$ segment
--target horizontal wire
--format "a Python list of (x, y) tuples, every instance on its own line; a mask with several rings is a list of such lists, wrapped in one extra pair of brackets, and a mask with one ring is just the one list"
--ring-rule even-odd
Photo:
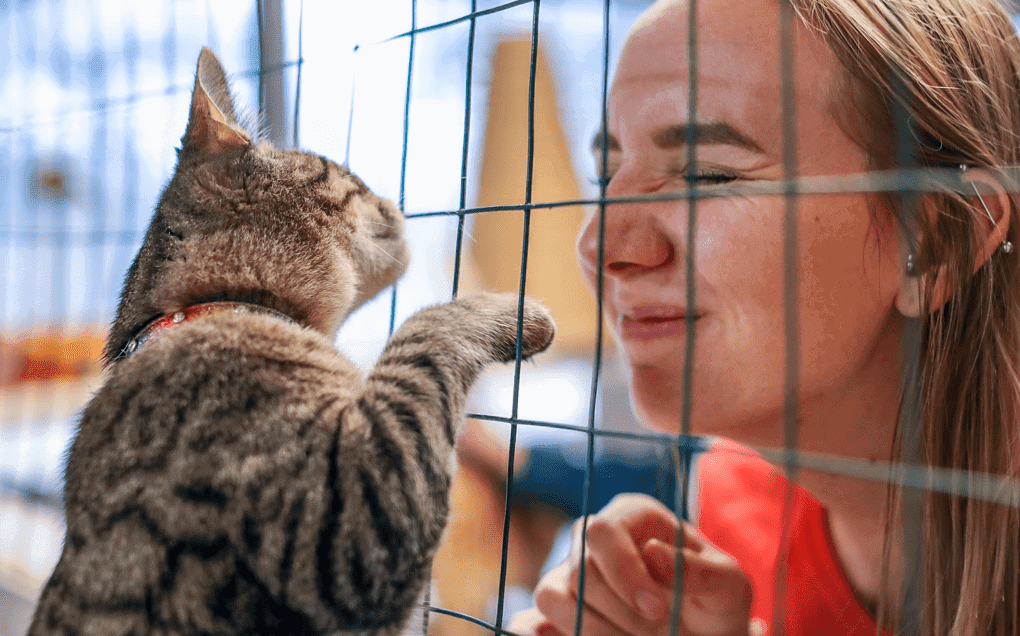
[[(0, 126), (0, 134), (9, 134), (26, 131), (38, 127), (54, 124), (77, 115), (89, 115), (124, 107), (129, 107), (139, 102), (191, 92), (194, 86), (193, 81), (186, 84), (172, 85), (162, 89), (150, 91), (133, 93), (119, 97), (101, 100), (86, 107), (63, 111), (51, 117), (32, 119), (17, 125), (8, 124)], [(304, 63), (303, 57), (298, 59), (268, 66), (263, 69), (255, 68), (232, 74), (232, 77), (252, 78), (264, 73), (280, 71), (290, 67), (299, 66)]]
[[(959, 171), (952, 169), (914, 169), (870, 172), (846, 175), (801, 177), (795, 179), (704, 187), (666, 192), (614, 197), (573, 199), (557, 201), (471, 207), (406, 214), (407, 219), (478, 214), (608, 204), (677, 201), (744, 196), (788, 196), (791, 190), (801, 194), (835, 195), (857, 193), (918, 192), (944, 192), (958, 190), (960, 186)], [(51, 238), (55, 240), (103, 242), (107, 238), (117, 241), (134, 241), (144, 230), (98, 230), (93, 229), (71, 230), (0, 227), (0, 238), (21, 238), (26, 239)], [(1020, 165), (999, 169), (1015, 185), (1003, 184), (1007, 192), (1020, 192)]]
[[(689, 190), (685, 188), (672, 191), (603, 198), (588, 198), (520, 204), (484, 206), (453, 210), (441, 210), (408, 214), (407, 218), (421, 218), (464, 214), (541, 209), (587, 205), (697, 200), (733, 197), (768, 196), (789, 196), (791, 192), (801, 195), (834, 195), (860, 193), (885, 193), (902, 192), (941, 193), (960, 190), (960, 172), (955, 169), (934, 168), (924, 169), (879, 171), (844, 175), (824, 175), (726, 185), (701, 186)], [(1013, 183), (1002, 184), (1006, 192), (1020, 192), (1020, 165), (997, 169)]]
[(300, 67), (305, 61), (302, 56), (296, 59), (262, 67), (249, 69), (238, 73), (231, 74), (232, 77), (254, 77), (284, 70), (290, 67)]
[[(587, 435), (590, 431), (588, 426), (576, 425), (538, 420), (532, 420), (517, 418), (474, 413), (468, 413), (467, 417), (475, 420), (496, 422), (506, 424), (514, 424), (542, 428), (571, 431)], [(677, 437), (663, 434), (626, 432), (626, 431), (595, 429), (593, 433), (597, 436), (648, 442), (660, 444), (671, 447), (676, 444)], [(698, 444), (699, 437), (691, 436), (691, 444)]]
[[(695, 436), (687, 438), (650, 433), (646, 434), (612, 430), (591, 430), (586, 426), (469, 413), (467, 417), (478, 420), (571, 431), (586, 435), (592, 433), (598, 437), (622, 439), (659, 444), (665, 447), (689, 448), (692, 452), (729, 453), (750, 457), (758, 455), (776, 466), (793, 459), (800, 468), (835, 475), (900, 486), (994, 503), (1011, 507), (1020, 507), (1020, 480), (998, 475), (964, 470), (910, 465), (885, 461), (875, 461), (808, 451), (788, 451), (780, 447), (749, 447), (747, 452), (727, 447), (718, 449), (713, 448), (702, 438)], [(59, 507), (63, 504), (60, 498), (33, 485), (21, 483), (9, 477), (0, 477), (0, 490), (16, 491), (33, 500)]]
[(471, 615), (437, 606), (422, 604), (420, 607), (429, 611), (445, 615), (464, 620), (482, 627), (489, 631), (506, 636), (520, 636), (515, 632), (509, 631), (502, 627), (497, 627), (494, 625)]
[[(835, 195), (857, 193), (918, 192), (942, 192), (958, 190), (960, 186), (959, 171), (952, 169), (914, 169), (869, 172), (846, 175), (801, 177), (795, 179), (712, 186), (666, 192), (613, 197), (572, 199), (568, 200), (459, 208), (406, 214), (407, 219), (478, 214), (493, 212), (516, 211), (608, 204), (678, 201), (744, 196), (788, 196), (791, 190), (801, 194)], [(117, 230), (107, 232), (93, 230), (54, 230), (0, 226), (0, 237), (43, 238), (101, 241), (105, 235), (121, 240), (132, 240), (145, 231)], [(1003, 185), (1008, 192), (1020, 192), (1020, 165), (1000, 169), (1016, 186)]]
[[(598, 436), (659, 444), (670, 448), (677, 446), (681, 449), (689, 448), (694, 452), (722, 453), (726, 452), (752, 457), (756, 454), (777, 466), (793, 460), (801, 468), (834, 475), (848, 477), (991, 502), (1013, 507), (1020, 507), (1020, 480), (1005, 476), (964, 470), (910, 465), (885, 461), (874, 461), (807, 451), (788, 451), (781, 447), (748, 446), (746, 452), (729, 448), (714, 449), (704, 438), (696, 436), (688, 437), (594, 429), (593, 434)], [(467, 417), (479, 420), (571, 431), (588, 435), (589, 429), (584, 426), (471, 413)]]
[[(688, 438), (651, 433), (647, 434), (613, 430), (590, 430), (587, 426), (469, 413), (467, 417), (478, 420), (542, 428), (564, 430), (606, 438), (612, 438), (658, 444), (668, 448), (677, 447), (695, 452), (726, 452), (752, 457), (754, 453), (777, 466), (793, 459), (800, 468), (830, 474), (980, 500), (1013, 507), (1020, 507), (1020, 480), (998, 475), (964, 470), (910, 465), (885, 461), (873, 461), (837, 455), (805, 451), (787, 451), (783, 448), (753, 446), (746, 452), (728, 448), (714, 449), (702, 438), (695, 436)], [(33, 486), (18, 483), (10, 479), (1, 479), (0, 488), (21, 491), (35, 499), (46, 499), (48, 504), (50, 497)], [(53, 499), (57, 506), (60, 500)]]
[(26, 240), (51, 239), (55, 242), (70, 244), (71, 243), (91, 243), (97, 245), (133, 244), (144, 236), (146, 229), (134, 230), (121, 230), (99, 231), (92, 229), (70, 230), (6, 227), (0, 229), (0, 238)]
[(39, 485), (23, 482), (7, 476), (0, 476), (0, 498), (11, 493), (21, 501), (54, 509), (63, 509), (63, 501), (62, 492), (58, 491), (54, 492)]
[(444, 22), (431, 25), (410, 30), (373, 43), (365, 46), (373, 46), (390, 42), (406, 37), (417, 34), (436, 30), (448, 27), (482, 16), (503, 11), (518, 6), (534, 2), (534, 0), (514, 0), (509, 2), (482, 10), (478, 10)]
[[(959, 469), (909, 465), (901, 462), (875, 461), (808, 451), (787, 451), (782, 448), (752, 447), (754, 451), (773, 464), (795, 462), (800, 469), (808, 469), (829, 474), (866, 480), (995, 503), (1020, 509), (1020, 480), (1004, 476)], [(895, 472), (900, 472), (900, 476), (890, 476)]]

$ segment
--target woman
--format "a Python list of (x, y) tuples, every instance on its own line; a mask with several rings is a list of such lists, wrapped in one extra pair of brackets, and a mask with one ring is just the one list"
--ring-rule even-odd
[[(1016, 483), (1020, 473), (1020, 266), (1016, 263), (1018, 197), (1004, 168), (1020, 164), (1020, 44), (1006, 13), (992, 0), (795, 0), (791, 28), (796, 175), (828, 178), (896, 168), (942, 168), (947, 186), (912, 197), (888, 193), (803, 194), (797, 198), (798, 366), (797, 449), (874, 462), (913, 462)], [(646, 497), (623, 495), (588, 520), (582, 621), (584, 634), (669, 634), (676, 543), (683, 541), (684, 585), (681, 633), (690, 634), (855, 634), (900, 629), (934, 635), (1020, 634), (1020, 504), (924, 491), (920, 499), (920, 536), (911, 536), (909, 490), (803, 468), (795, 491), (786, 489), (778, 470), (721, 441), (698, 464), (697, 526), (680, 526), (670, 510)], [(695, 313), (692, 431), (729, 438), (760, 448), (783, 447), (784, 369), (784, 197), (745, 194), (700, 200), (693, 245), (688, 245), (686, 200), (626, 202), (606, 206), (602, 276), (605, 311), (630, 366), (633, 404), (647, 425), (677, 433), (680, 421), (686, 316)], [(689, 178), (708, 189), (782, 180), (784, 165), (779, 0), (700, 0), (697, 5), (697, 129), (688, 130), (687, 3), (671, 0), (656, 3), (630, 32), (610, 94), (607, 139), (608, 197), (683, 190)], [(573, 556), (546, 576), (535, 593), (537, 608), (516, 618), (510, 630), (547, 636), (574, 634), (580, 554), (576, 531)], [(578, 249), (584, 272), (594, 286), (598, 272), (598, 217), (592, 217), (582, 231)], [(922, 424), (914, 435), (903, 429), (914, 406)], [(697, 307), (685, 306), (688, 278), (696, 285)], [(695, 165), (688, 165), (687, 138), (697, 138)], [(920, 348), (905, 347), (913, 332), (920, 334)], [(694, 269), (684, 266), (693, 249)]]

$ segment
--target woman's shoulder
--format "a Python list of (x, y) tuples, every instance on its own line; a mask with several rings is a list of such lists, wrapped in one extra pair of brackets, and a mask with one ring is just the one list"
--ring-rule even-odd
[[(788, 493), (788, 483), (779, 469), (764, 459), (753, 449), (728, 439), (715, 437), (707, 439), (703, 446), (704, 450), (697, 460), (696, 471), (700, 496), (703, 501), (707, 498), (715, 499), (720, 496), (739, 495), (764, 503), (783, 503)], [(720, 502), (712, 501), (713, 505)]]
[(844, 576), (832, 549), (824, 510), (820, 503), (805, 491), (787, 482), (780, 469), (765, 460), (753, 450), (729, 440), (717, 438), (708, 442), (696, 465), (698, 512), (697, 525), (707, 539), (739, 562), (751, 581), (754, 592), (752, 615), (769, 623), (772, 618), (776, 571), (784, 541), (790, 541), (781, 558), (787, 567), (785, 634), (851, 634), (874, 633), (875, 625), (856, 599)]
[(791, 488), (781, 471), (758, 455), (754, 450), (723, 438), (711, 438), (705, 446), (705, 450), (696, 461), (697, 504), (697, 525), (714, 542), (730, 543), (730, 539), (746, 544), (749, 537), (755, 551), (770, 550), (774, 559), (781, 532), (784, 503), (789, 494), (799, 498), (803, 494), (799, 489)]

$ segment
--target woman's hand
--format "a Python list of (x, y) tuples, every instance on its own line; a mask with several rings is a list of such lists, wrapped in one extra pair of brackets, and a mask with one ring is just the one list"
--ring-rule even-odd
[[(599, 513), (588, 518), (582, 622), (582, 633), (586, 636), (668, 636), (670, 627), (677, 535), (681, 532), (683, 540), (684, 586), (680, 619), (682, 636), (747, 636), (751, 599), (750, 583), (736, 561), (713, 546), (688, 524), (681, 525), (673, 513), (660, 502), (644, 494), (618, 495)], [(539, 636), (573, 636), (577, 610), (581, 524), (575, 523), (573, 547), (569, 558), (542, 578), (535, 592), (536, 609), (518, 615), (508, 627), (508, 631)]]

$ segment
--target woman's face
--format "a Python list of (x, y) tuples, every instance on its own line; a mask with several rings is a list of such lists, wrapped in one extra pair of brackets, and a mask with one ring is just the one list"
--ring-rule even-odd
[[(751, 443), (774, 444), (780, 440), (786, 348), (784, 321), (784, 198), (777, 196), (705, 198), (698, 203), (693, 244), (688, 244), (688, 201), (607, 205), (604, 240), (604, 306), (632, 372), (632, 395), (643, 421), (666, 432), (679, 430), (685, 341), (685, 314), (695, 314), (693, 428), (696, 433), (721, 434)], [(873, 214), (863, 194), (801, 196), (797, 201), (798, 322), (800, 355), (799, 390), (802, 416), (835, 408), (854, 408), (871, 386), (884, 391), (899, 381), (901, 319), (894, 305), (900, 282), (898, 231), (887, 210), (877, 207)], [(699, 3), (696, 172), (699, 186), (781, 180), (784, 176), (778, 14), (776, 0), (703, 0)], [(632, 33), (624, 49), (609, 97), (608, 197), (684, 190), (686, 184), (688, 107), (687, 12), (683, 3), (655, 6)], [(794, 17), (796, 172), (802, 176), (850, 174), (867, 170), (864, 154), (841, 130), (832, 114), (832, 90), (837, 68), (826, 43)], [(596, 279), (598, 214), (584, 225), (578, 247), (583, 270), (594, 289)], [(696, 285), (697, 306), (686, 306), (687, 282)], [(694, 270), (684, 267), (688, 251), (694, 250)]]

